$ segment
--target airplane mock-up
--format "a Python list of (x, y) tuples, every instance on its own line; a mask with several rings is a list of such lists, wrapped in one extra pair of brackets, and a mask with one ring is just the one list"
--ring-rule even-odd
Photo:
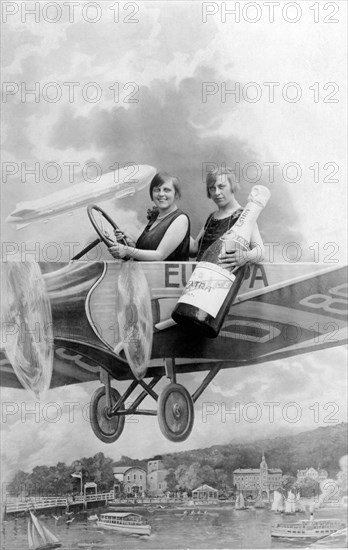
[[(189, 262), (130, 262), (116, 261), (92, 262), (80, 261), (88, 246), (69, 263), (8, 262), (2, 264), (3, 276), (2, 346), (0, 353), (1, 384), (10, 387), (25, 387), (38, 395), (49, 388), (101, 379), (102, 386), (96, 390), (90, 401), (90, 419), (93, 431), (100, 440), (110, 444), (119, 438), (123, 430), (126, 415), (157, 415), (162, 433), (172, 441), (183, 441), (190, 435), (194, 421), (194, 403), (221, 369), (245, 367), (285, 358), (347, 343), (347, 325), (348, 299), (347, 266), (312, 263), (254, 264), (247, 267), (238, 297), (230, 308), (218, 337), (214, 339), (202, 336), (198, 331), (189, 332), (172, 321), (171, 313), (196, 264)], [(176, 379), (181, 373), (208, 371), (192, 396)], [(102, 210), (93, 206), (88, 209), (101, 239), (109, 246), (112, 242), (111, 236), (96, 225), (92, 210)], [(112, 379), (131, 382), (122, 396), (111, 384)], [(139, 406), (148, 395), (158, 404), (154, 409), (143, 409)], [(159, 396), (154, 388), (165, 375), (170, 381)], [(143, 389), (130, 406), (125, 404), (138, 386)]]

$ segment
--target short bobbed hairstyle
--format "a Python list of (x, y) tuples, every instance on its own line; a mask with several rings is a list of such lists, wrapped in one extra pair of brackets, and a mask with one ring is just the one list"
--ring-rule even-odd
[(160, 187), (165, 183), (172, 182), (175, 192), (175, 197), (180, 200), (181, 196), (180, 184), (178, 178), (169, 174), (165, 172), (158, 172), (153, 178), (150, 184), (149, 193), (152, 200), (153, 198), (153, 191), (155, 188)]
[(218, 168), (208, 172), (206, 176), (206, 189), (208, 198), (211, 198), (210, 195), (209, 187), (215, 184), (219, 176), (224, 176), (230, 184), (231, 189), (232, 193), (234, 193), (241, 188), (236, 179), (235, 174), (230, 167), (225, 167), (223, 168)]

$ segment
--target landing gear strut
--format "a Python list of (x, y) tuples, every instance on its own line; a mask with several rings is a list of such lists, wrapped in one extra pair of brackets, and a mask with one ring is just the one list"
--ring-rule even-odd
[[(192, 396), (185, 387), (176, 381), (176, 371), (174, 359), (165, 359), (163, 368), (160, 373), (155, 375), (148, 383), (134, 378), (122, 396), (111, 385), (110, 379), (112, 375), (112, 369), (107, 371), (104, 366), (100, 368), (100, 375), (103, 386), (94, 393), (90, 405), (90, 421), (95, 435), (102, 441), (106, 443), (112, 443), (118, 439), (123, 432), (126, 415), (146, 415), (157, 416), (160, 429), (164, 436), (172, 442), (181, 442), (188, 438), (192, 430), (194, 422), (194, 404), (207, 386), (220, 370), (222, 363), (217, 363), (213, 366)], [(157, 410), (141, 409), (137, 408), (147, 396), (151, 396), (157, 403)], [(154, 386), (164, 377), (170, 378), (170, 382), (159, 395), (153, 390)], [(125, 404), (133, 392), (139, 385), (144, 389), (136, 398), (129, 407)]]

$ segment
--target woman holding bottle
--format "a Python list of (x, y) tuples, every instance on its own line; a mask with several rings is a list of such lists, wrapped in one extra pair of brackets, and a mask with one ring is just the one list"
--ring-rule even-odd
[[(204, 253), (209, 247), (213, 243), (227, 231), (232, 228), (239, 218), (243, 210), (241, 206), (235, 198), (235, 192), (239, 189), (239, 185), (236, 181), (233, 173), (230, 168), (225, 168), (208, 172), (206, 179), (207, 196), (213, 200), (218, 209), (209, 215), (203, 227), (195, 240), (191, 237), (190, 246), (190, 256), (196, 256), (197, 261), (201, 260)], [(220, 254), (219, 261), (222, 267), (234, 270), (248, 262), (257, 263), (263, 259), (264, 253), (264, 245), (257, 224), (255, 224), (251, 237), (249, 250), (241, 252), (236, 251), (229, 253), (227, 252)]]

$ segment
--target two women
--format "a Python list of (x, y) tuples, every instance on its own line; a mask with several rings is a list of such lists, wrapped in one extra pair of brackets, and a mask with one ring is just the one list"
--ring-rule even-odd
[[(140, 261), (187, 261), (189, 256), (196, 256), (200, 261), (206, 249), (234, 225), (242, 212), (242, 208), (235, 197), (235, 191), (240, 188), (229, 168), (209, 172), (206, 179), (207, 195), (216, 203), (217, 209), (209, 217), (195, 240), (190, 235), (190, 225), (188, 216), (177, 208), (177, 201), (180, 197), (179, 184), (177, 178), (164, 173), (157, 173), (150, 185), (150, 195), (155, 205), (156, 210), (137, 242), (133, 243), (127, 238), (127, 246), (119, 244), (109, 249), (114, 258), (133, 258)], [(235, 252), (222, 254), (220, 258), (220, 264), (228, 269), (234, 269), (248, 262), (256, 263), (261, 260), (264, 252), (263, 241), (256, 225), (251, 236), (250, 250), (241, 254)]]

